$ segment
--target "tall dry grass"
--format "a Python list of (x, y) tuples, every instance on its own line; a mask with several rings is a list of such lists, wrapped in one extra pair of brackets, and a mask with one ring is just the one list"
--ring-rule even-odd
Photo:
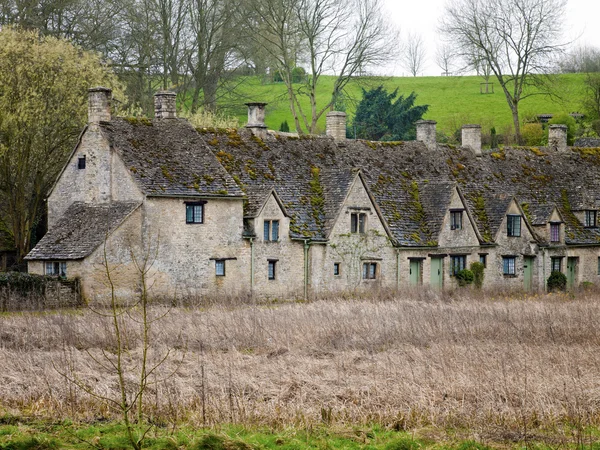
[[(600, 295), (582, 295), (574, 299), (564, 295), (549, 295), (525, 300), (461, 299), (430, 292), (387, 299), (324, 300), (305, 304), (214, 306), (204, 309), (175, 308), (153, 326), (152, 337), (157, 355), (171, 347), (170, 358), (157, 374), (146, 398), (148, 411), (157, 423), (185, 422), (209, 425), (227, 422), (251, 424), (311, 426), (316, 423), (347, 424), (379, 423), (401, 429), (421, 426), (466, 427), (484, 433), (502, 429), (520, 436), (536, 430), (600, 425)], [(72, 374), (103, 394), (118, 395), (114, 372), (93, 362), (103, 349), (110, 351), (113, 342), (108, 319), (86, 310), (42, 314), (28, 313), (0, 316), (0, 410), (54, 417), (94, 419), (112, 417), (109, 409), (62, 377), (55, 368)], [(128, 341), (136, 342), (134, 317), (122, 317), (129, 326)], [(129, 357), (133, 362), (139, 355), (139, 348), (131, 347)], [(156, 306), (152, 313), (161, 315), (167, 308)]]

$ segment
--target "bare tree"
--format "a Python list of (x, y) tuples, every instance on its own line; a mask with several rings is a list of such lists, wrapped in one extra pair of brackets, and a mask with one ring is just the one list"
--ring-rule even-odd
[[(384, 62), (394, 53), (396, 34), (384, 19), (381, 0), (260, 0), (252, 3), (252, 11), (263, 33), (253, 35), (260, 46), (271, 55), (286, 86), (288, 99), (298, 132), (307, 131), (315, 134), (319, 118), (332, 107), (352, 78), (368, 69)], [(324, 74), (334, 74), (336, 78), (331, 95), (323, 104), (318, 104), (316, 90), (320, 77)], [(301, 63), (306, 64), (308, 75), (303, 83), (294, 83), (293, 70)], [(303, 96), (308, 97), (311, 111), (305, 111), (300, 100)]]
[(490, 67), (504, 93), (512, 114), (516, 137), (520, 141), (519, 103), (526, 97), (536, 94), (550, 94), (547, 89), (525, 92), (525, 87), (533, 85), (540, 86), (543, 74), (548, 73), (552, 66), (552, 57), (562, 50), (564, 45), (559, 42), (566, 4), (566, 0), (460, 0), (446, 5), (440, 29), (456, 47), (465, 60), (469, 62), (469, 55), (478, 54)]
[(450, 45), (446, 44), (442, 44), (437, 46), (436, 50), (435, 59), (437, 65), (442, 71), (442, 75), (446, 76), (450, 76), (454, 70), (455, 64), (455, 60), (456, 56), (453, 49)]
[(405, 69), (407, 69), (415, 78), (424, 68), (426, 54), (423, 39), (420, 34), (410, 33), (407, 38), (406, 44), (401, 58), (401, 62)]

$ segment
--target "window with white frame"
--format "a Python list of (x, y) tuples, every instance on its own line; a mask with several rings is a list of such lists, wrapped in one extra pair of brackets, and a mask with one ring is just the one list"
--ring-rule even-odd
[(45, 261), (45, 274), (48, 276), (54, 276), (67, 277), (67, 263), (64, 261)]
[(279, 220), (265, 220), (264, 223), (263, 237), (264, 241), (271, 241), (275, 242), (279, 240)]
[(509, 214), (511, 215), (507, 215), (507, 236), (512, 237), (521, 237), (521, 215), (515, 215)]
[(507, 276), (515, 276), (516, 274), (516, 257), (514, 256), (504, 256), (503, 259), (503, 274)]

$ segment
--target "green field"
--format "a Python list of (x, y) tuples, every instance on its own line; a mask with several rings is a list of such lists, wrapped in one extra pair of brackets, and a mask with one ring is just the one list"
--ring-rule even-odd
[[(481, 77), (471, 76), (458, 77), (361, 77), (352, 82), (347, 88), (348, 96), (346, 100), (347, 112), (351, 118), (354, 112), (356, 103), (361, 97), (361, 87), (368, 89), (383, 84), (390, 92), (397, 88), (399, 93), (407, 95), (413, 90), (418, 94), (417, 103), (431, 105), (425, 118), (438, 121), (438, 129), (448, 134), (453, 132), (462, 125), (468, 123), (480, 123), (485, 131), (494, 125), (500, 134), (512, 123), (511, 114), (504, 95), (497, 81), (491, 80), (495, 92), (491, 94), (480, 94)], [(522, 119), (540, 114), (581, 111), (581, 103), (584, 92), (584, 74), (564, 74), (553, 81), (553, 91), (561, 98), (542, 95), (534, 95), (523, 100), (520, 106)], [(261, 101), (268, 102), (266, 121), (267, 126), (272, 129), (278, 129), (284, 120), (288, 121), (290, 129), (294, 128), (293, 118), (289, 109), (284, 83), (266, 83), (257, 78), (250, 78), (239, 87), (239, 92), (246, 101)], [(331, 94), (334, 77), (322, 77), (317, 96), (318, 105), (326, 103)], [(240, 125), (246, 122), (245, 110), (239, 109)], [(304, 97), (303, 108), (308, 111), (308, 97)], [(321, 129), (325, 128), (325, 119), (323, 116), (319, 122)]]

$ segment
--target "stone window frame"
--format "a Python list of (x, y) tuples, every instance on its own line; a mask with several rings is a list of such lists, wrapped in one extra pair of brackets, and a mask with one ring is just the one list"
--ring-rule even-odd
[(82, 155), (78, 157), (78, 161), (77, 166), (78, 170), (81, 170), (86, 169), (86, 155)]
[(45, 261), (44, 266), (44, 274), (47, 276), (51, 276), (65, 278), (67, 277), (67, 261)]
[(503, 276), (507, 278), (515, 277), (517, 276), (516, 269), (516, 261), (517, 257), (514, 255), (502, 255), (503, 269)]
[(521, 231), (522, 227), (522, 216), (518, 214), (507, 214), (506, 219), (507, 217), (507, 237), (521, 237), (522, 235)]
[(280, 223), (279, 219), (267, 219), (263, 221), (263, 238), (264, 242), (279, 242), (279, 238), (280, 236), (279, 231), (280, 227)]
[(340, 276), (341, 274), (341, 263), (337, 262), (334, 262), (333, 266), (333, 275), (336, 276)]
[(362, 264), (362, 280), (375, 280), (378, 278), (379, 270), (379, 266), (378, 262), (370, 261), (364, 261)]
[(561, 231), (560, 227), (561, 223), (559, 222), (550, 222), (550, 242), (553, 243), (559, 243), (561, 242), (560, 235), (560, 231)]
[(563, 259), (562, 255), (557, 257), (551, 257), (551, 272), (555, 272), (555, 271), (563, 273), (562, 272), (562, 263)]
[(268, 280), (273, 281), (277, 279), (277, 265), (278, 259), (268, 259), (268, 267), (267, 276)]
[(366, 233), (367, 229), (367, 221), (368, 221), (366, 212), (350, 212), (350, 232), (353, 234), (362, 234)]
[(453, 230), (458, 230), (463, 229), (463, 213), (464, 209), (454, 209), (450, 210), (450, 229)]
[(593, 228), (597, 227), (597, 211), (595, 210), (585, 210), (584, 213), (584, 227), (589, 228)]
[(450, 256), (450, 276), (452, 277), (456, 275), (460, 270), (466, 269), (467, 265), (467, 254), (455, 254)]
[[(206, 201), (191, 201), (189, 202), (185, 202), (186, 208), (186, 224), (192, 224), (190, 225), (199, 224), (203, 224), (205, 217), (205, 209)], [(200, 220), (197, 220), (196, 214), (198, 206), (200, 207), (199, 212), (200, 210)]]
[(215, 276), (219, 277), (223, 277), (226, 276), (226, 260), (224, 259), (215, 259)]
[(484, 268), (487, 268), (487, 257), (488, 253), (479, 253), (479, 261), (482, 265), (483, 263)]

